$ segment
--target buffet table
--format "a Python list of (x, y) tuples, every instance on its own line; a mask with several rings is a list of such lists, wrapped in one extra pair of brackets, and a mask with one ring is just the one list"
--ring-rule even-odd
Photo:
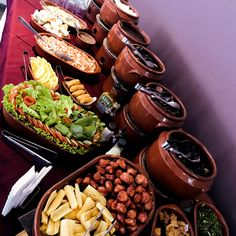
[[(34, 44), (34, 39), (33, 34), (24, 27), (18, 20), (18, 16), (23, 16), (29, 23), (30, 16), (40, 5), (38, 0), (33, 0), (29, 1), (25, 0), (16, 0), (14, 1), (8, 1), (8, 14), (5, 28), (2, 39), (0, 51), (0, 66), (1, 81), (0, 79), (1, 88), (6, 84), (12, 83), (16, 84), (23, 81), (24, 77), (21, 70), (23, 64), (22, 51), (27, 50), (30, 55), (34, 55), (32, 48)], [(0, 144), (1, 153), (0, 158), (0, 164), (1, 168), (0, 175), (0, 190), (1, 194), (0, 203), (0, 212), (2, 210), (12, 186), (26, 171), (28, 171), (33, 164), (32, 160), (27, 159), (25, 155), (20, 153), (7, 144), (1, 139)], [(61, 167), (55, 166), (43, 180), (40, 184), (40, 191), (25, 209), (18, 208), (13, 210), (5, 217), (0, 216), (0, 227), (1, 235), (15, 235), (20, 232), (22, 228), (18, 220), (18, 218), (36, 207), (40, 198), (47, 189), (73, 171)], [(3, 128), (3, 124), (1, 121), (0, 125), (1, 131)], [(3, 94), (1, 89), (0, 96), (1, 101)]]

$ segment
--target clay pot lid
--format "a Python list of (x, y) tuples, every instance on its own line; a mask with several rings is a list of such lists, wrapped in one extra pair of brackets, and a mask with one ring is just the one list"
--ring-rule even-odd
[[(163, 93), (163, 96), (165, 93), (165, 96), (170, 95), (176, 103), (177, 102), (180, 106), (180, 110), (177, 114), (171, 114), (171, 113), (167, 111), (168, 107), (168, 105), (165, 106), (161, 101), (159, 102), (157, 102), (157, 100), (152, 99), (150, 96), (146, 95), (151, 104), (156, 108), (166, 117), (172, 120), (178, 121), (182, 121), (186, 119), (187, 115), (187, 112), (185, 107), (179, 98), (170, 90), (164, 86), (158, 83), (152, 82), (146, 84), (146, 88), (154, 89), (155, 90), (159, 93)], [(177, 109), (175, 109), (176, 111), (177, 113)]]
[(139, 60), (138, 59), (134, 54), (131, 49), (126, 46), (126, 47), (128, 50), (129, 55), (135, 60), (135, 62), (145, 69), (147, 72), (152, 73), (157, 75), (161, 75), (164, 74), (165, 70), (165, 67), (163, 63), (155, 53), (148, 49), (143, 46), (142, 46), (138, 44), (134, 44), (134, 46), (137, 48), (135, 49), (140, 48), (146, 52), (151, 58), (153, 61), (160, 69), (156, 70), (153, 69), (149, 67), (144, 64)]
[(148, 46), (150, 43), (150, 39), (148, 35), (139, 27), (132, 22), (130, 21), (123, 20), (119, 20), (117, 23), (118, 28), (119, 28), (124, 35), (132, 40), (133, 42), (144, 45), (144, 46)]
[(110, 28), (110, 27), (105, 24), (101, 19), (100, 14), (97, 14), (96, 17), (96, 19), (98, 23), (102, 28), (108, 32), (109, 32)]
[[(216, 163), (211, 155), (204, 145), (197, 139), (188, 133), (182, 130), (172, 130), (168, 132), (163, 143), (163, 141), (163, 139), (159, 142), (162, 142), (162, 143), (159, 144), (161, 149), (166, 153), (167, 153), (170, 158), (186, 173), (194, 178), (204, 182), (205, 181), (209, 181), (209, 179), (213, 179), (216, 177), (217, 171)], [(195, 172), (185, 165), (177, 156), (167, 149), (163, 147), (164, 143), (170, 143), (170, 147), (172, 147), (176, 149), (174, 145), (174, 141), (179, 142), (179, 143), (175, 145), (179, 147), (182, 145), (182, 147), (187, 147), (185, 146), (193, 143), (194, 147), (192, 151), (196, 149), (200, 155), (200, 157), (204, 157), (207, 161), (206, 160), (208, 167), (209, 165), (210, 172), (209, 176), (204, 176), (200, 174)], [(178, 151), (182, 151), (183, 153), (187, 155), (186, 153), (181, 150), (177, 149)], [(203, 191), (207, 191), (205, 190), (203, 189)]]
[(200, 234), (198, 232), (198, 215), (197, 215), (199, 207), (203, 206), (204, 207), (211, 209), (215, 214), (221, 226), (222, 234), (224, 236), (229, 236), (229, 229), (227, 224), (223, 216), (216, 207), (208, 202), (205, 201), (201, 201), (197, 203), (194, 208), (194, 224), (195, 236), (200, 236)]
[(163, 205), (161, 206), (157, 209), (155, 214), (153, 223), (152, 228), (152, 234), (150, 235), (155, 235), (155, 227), (156, 229), (158, 222), (159, 224), (159, 216), (160, 212), (166, 211), (169, 216), (172, 213), (176, 215), (177, 217), (177, 221), (182, 221), (186, 224), (188, 225), (188, 231), (190, 234), (190, 236), (194, 236), (194, 232), (191, 224), (187, 217), (181, 209), (175, 204), (166, 204), (168, 205)]
[(83, 31), (79, 32), (77, 35), (77, 38), (83, 42), (88, 45), (92, 45), (91, 46), (96, 44), (96, 40), (89, 34), (85, 32), (81, 32)]

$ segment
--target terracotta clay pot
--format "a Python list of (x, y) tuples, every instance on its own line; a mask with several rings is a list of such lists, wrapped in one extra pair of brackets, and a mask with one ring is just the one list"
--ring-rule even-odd
[(127, 111), (127, 104), (120, 113), (115, 117), (114, 122), (116, 125), (118, 129), (124, 129), (125, 135), (125, 139), (126, 137), (127, 141), (132, 141), (132, 143), (141, 142), (139, 141), (145, 138), (145, 134), (140, 131), (135, 125), (130, 118)]
[(117, 6), (113, 0), (105, 0), (100, 10), (100, 13), (102, 21), (106, 24), (111, 27), (119, 20), (125, 20), (135, 22), (133, 23), (137, 24), (139, 19), (139, 14), (137, 10), (128, 3), (125, 5), (128, 5), (136, 14), (136, 16), (131, 15), (122, 10), (118, 7)]
[(177, 202), (179, 200), (175, 198), (168, 193), (159, 186), (158, 185), (152, 178), (149, 174), (148, 171), (146, 164), (146, 153), (148, 148), (146, 147), (140, 151), (133, 160), (133, 162), (139, 164), (142, 168), (147, 174), (149, 177), (149, 181), (154, 191), (157, 202), (162, 203), (163, 201), (163, 203), (167, 201)]
[(135, 43), (144, 46), (148, 46), (150, 43), (150, 39), (148, 35), (139, 27), (133, 23), (132, 22), (124, 21), (118, 21), (117, 23), (113, 25), (107, 36), (108, 42), (108, 44), (110, 48), (113, 52), (115, 54), (118, 56), (121, 52), (124, 47), (125, 47), (125, 43), (122, 42), (123, 39), (128, 38), (131, 43)]
[(94, 46), (96, 44), (96, 40), (89, 34), (85, 32), (79, 32), (81, 33), (77, 34), (76, 41), (75, 43), (77, 47), (78, 47), (84, 50), (90, 50), (92, 46)]
[(108, 74), (110, 72), (111, 68), (114, 64), (116, 59), (116, 57), (108, 48), (107, 42), (107, 38), (105, 38), (103, 42), (103, 44), (98, 51), (95, 56), (96, 59), (100, 66), (101, 66), (102, 70), (103, 73)]
[(199, 202), (195, 205), (194, 210), (194, 224), (195, 236), (201, 236), (201, 235), (198, 231), (198, 215), (197, 215), (199, 207), (204, 206), (207, 208), (211, 209), (215, 214), (221, 226), (222, 231), (222, 235), (225, 236), (229, 236), (229, 229), (227, 224), (224, 218), (217, 208), (211, 204), (207, 202)]
[(185, 121), (187, 112), (183, 104), (177, 96), (171, 91), (162, 85), (157, 83), (149, 83), (145, 86), (151, 88), (156, 91), (160, 90), (162, 94), (168, 95), (168, 97), (172, 97), (172, 99), (180, 105), (180, 110), (173, 109), (173, 113), (169, 112), (170, 107), (165, 105), (163, 107), (155, 100), (145, 93), (138, 91), (133, 95), (128, 105), (128, 111), (133, 122), (145, 133), (149, 134), (154, 133), (159, 130), (163, 130), (163, 128), (180, 128), (184, 121)]
[(122, 101), (124, 101), (127, 96), (128, 96), (129, 92), (130, 91), (126, 88), (115, 74), (114, 70), (114, 66), (112, 66), (110, 75), (106, 79), (103, 84), (102, 88), (104, 92), (112, 92), (113, 96), (116, 98), (117, 102)]
[[(160, 212), (164, 212), (165, 210), (169, 216), (173, 213), (176, 217), (177, 215), (177, 221), (182, 221), (186, 224), (188, 225), (188, 232), (190, 236), (194, 236), (194, 231), (192, 226), (190, 223), (190, 222), (187, 217), (184, 213), (177, 205), (173, 204), (169, 204), (167, 205), (163, 205), (157, 209), (156, 213), (155, 214), (152, 227), (152, 231), (151, 236), (155, 236), (155, 229), (157, 226), (159, 222), (159, 218)], [(160, 233), (162, 234), (160, 235), (166, 235), (164, 234)]]
[(102, 22), (100, 18), (100, 14), (97, 14), (96, 17), (96, 21), (92, 27), (91, 30), (91, 34), (94, 38), (96, 40), (96, 44), (99, 46), (102, 45), (104, 39), (107, 35), (109, 31), (109, 28)]
[(159, 68), (158, 70), (155, 70), (148, 67), (138, 60), (137, 58), (130, 49), (126, 46), (119, 55), (115, 63), (115, 67), (114, 68), (117, 75), (120, 78), (123, 83), (130, 87), (132, 87), (137, 83), (147, 83), (153, 81), (158, 81), (162, 78), (159, 77), (165, 72), (165, 67), (161, 60), (150, 50), (144, 47), (139, 46), (147, 53), (147, 54), (151, 56), (151, 57), (155, 63)]
[(94, 24), (96, 20), (96, 15), (99, 14), (100, 10), (100, 6), (94, 1), (92, 0), (89, 6), (86, 14), (85, 17), (91, 24)]
[[(147, 156), (146, 160), (148, 172), (157, 183), (169, 192), (178, 197), (184, 199), (194, 199), (203, 192), (207, 192), (210, 188), (216, 176), (217, 170), (215, 162), (213, 158), (209, 152), (203, 144), (193, 136), (186, 132), (178, 130), (173, 130), (168, 132), (166, 131), (160, 134), (158, 138), (154, 141), (147, 151)], [(190, 142), (198, 151), (205, 160), (209, 169), (209, 174), (205, 176), (197, 174), (184, 165), (176, 156), (169, 151), (162, 147), (163, 144), (170, 141), (173, 137), (181, 142)]]

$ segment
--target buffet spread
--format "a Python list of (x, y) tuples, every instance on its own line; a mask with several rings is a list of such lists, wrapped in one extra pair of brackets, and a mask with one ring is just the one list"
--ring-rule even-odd
[(42, 156), (46, 161), (46, 166), (57, 166), (73, 169), (68, 176), (48, 188), (37, 205), (32, 226), (33, 235), (59, 235), (63, 236), (88, 235), (104, 236), (109, 235), (149, 235), (158, 236), (229, 235), (229, 229), (223, 217), (206, 193), (211, 188), (217, 173), (216, 163), (206, 147), (196, 138), (181, 128), (187, 117), (186, 108), (177, 95), (161, 83), (162, 76), (165, 72), (165, 65), (151, 48), (152, 43), (149, 37), (138, 24), (141, 15), (127, 0), (91, 0), (83, 19), (69, 11), (61, 2), (41, 1), (41, 8), (33, 8), (30, 22), (19, 16), (19, 23), (31, 31), (34, 39), (33, 54), (29, 55), (25, 48), (23, 52), (23, 80), (16, 84), (10, 83), (3, 85), (2, 117), (6, 125), (2, 135), (10, 130), (23, 138), (30, 139), (35, 145), (39, 144), (56, 153), (54, 158)]

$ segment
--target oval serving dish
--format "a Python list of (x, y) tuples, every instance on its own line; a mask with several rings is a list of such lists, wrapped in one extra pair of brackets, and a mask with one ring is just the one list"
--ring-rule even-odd
[(60, 36), (51, 32), (45, 28), (45, 27), (41, 25), (33, 19), (31, 17), (30, 25), (31, 23), (31, 25), (37, 32), (42, 33), (49, 33), (55, 36), (63, 39), (69, 41), (71, 39), (70, 35), (66, 36)]
[(18, 132), (23, 132), (24, 136), (30, 137), (34, 140), (43, 144), (62, 154), (84, 155), (99, 146), (100, 146), (103, 129), (104, 124), (99, 119), (93, 112), (87, 111), (75, 104), (69, 96), (61, 95), (50, 90), (39, 83), (34, 81), (26, 81), (15, 86), (11, 84), (3, 86), (4, 93), (3, 104), (3, 118), (10, 127)]
[[(75, 15), (69, 11), (53, 2), (49, 1), (44, 1), (47, 6), (52, 6), (57, 7), (61, 10), (68, 14), (77, 20), (77, 24), (81, 27), (78, 28), (81, 30), (86, 30), (88, 27), (87, 23), (79, 17)], [(68, 24), (68, 26), (74, 29), (75, 29), (75, 25), (74, 23), (72, 24)]]
[[(136, 164), (122, 157), (119, 157), (111, 155), (103, 155), (97, 157), (88, 163), (84, 166), (68, 176), (56, 184), (52, 187), (44, 194), (39, 203), (36, 209), (34, 220), (34, 228), (33, 228), (35, 236), (39, 236), (43, 235), (40, 231), (40, 226), (41, 220), (40, 222), (42, 212), (47, 200), (50, 195), (54, 190), (58, 190), (64, 187), (65, 185), (69, 184), (73, 184), (78, 181), (76, 180), (79, 178), (84, 178), (89, 173), (96, 173), (96, 166), (98, 166), (100, 160), (103, 159), (108, 159), (110, 164), (111, 162), (115, 163), (118, 159), (125, 162), (126, 164), (137, 172), (136, 177), (139, 173), (140, 174), (144, 175), (147, 179), (146, 173)], [(125, 235), (137, 235), (145, 228), (152, 218), (154, 214), (155, 208), (155, 199), (153, 198), (154, 194), (152, 188), (149, 183), (149, 180), (148, 182), (147, 188), (149, 192), (150, 192), (152, 204), (152, 208), (148, 211), (147, 216), (146, 222), (144, 223), (138, 223), (137, 227), (135, 231), (129, 233), (126, 231)], [(111, 193), (106, 195), (106, 199), (107, 201), (112, 198), (113, 194)], [(120, 235), (120, 233), (116, 231), (115, 233), (116, 235)], [(119, 219), (115, 217), (115, 218), (119, 223)], [(128, 230), (128, 227), (125, 229)], [(106, 206), (108, 207), (108, 203)]]
[[(35, 36), (36, 43), (35, 48), (38, 54), (54, 64), (62, 66), (62, 68), (66, 70), (72, 74), (77, 74), (85, 76), (88, 75), (93, 75), (97, 74), (101, 72), (101, 69), (99, 65), (95, 59), (90, 55), (82, 50), (67, 42), (59, 38), (47, 33), (40, 33), (40, 35), (46, 39), (50, 40), (50, 43), (45, 44), (45, 42), (42, 43), (42, 40)], [(73, 60), (71, 61), (65, 61), (65, 60), (61, 58), (52, 51), (50, 47), (56, 43), (58, 47), (58, 41), (60, 41), (61, 46), (60, 50), (54, 47), (54, 50), (56, 50), (60, 53), (63, 53), (68, 56)], [(72, 56), (68, 54), (68, 49), (70, 49), (72, 53), (71, 52)], [(89, 70), (84, 69), (84, 68), (90, 66), (89, 67), (93, 68)], [(82, 63), (87, 63), (83, 65), (79, 64), (81, 63), (81, 59), (83, 59)], [(89, 59), (91, 63), (92, 64), (88, 65), (88, 63)], [(63, 52), (61, 51), (63, 48)]]
[[(81, 100), (75, 98), (77, 97), (72, 93), (77, 92), (75, 91), (71, 92), (70, 89), (70, 88), (74, 86), (74, 87), (77, 86), (77, 85), (73, 85), (70, 87), (69, 88), (67, 82), (74, 80), (80, 81), (77, 79), (75, 79), (71, 77), (64, 77), (64, 80), (62, 80), (62, 85), (69, 95), (70, 95), (74, 102), (78, 104), (78, 105), (85, 106), (91, 106), (97, 99), (97, 97), (92, 97), (81, 83), (80, 84), (78, 83), (78, 86), (82, 85), (82, 87), (84, 87), (79, 90), (76, 91), (84, 90), (85, 91), (82, 95), (88, 94), (91, 98), (90, 100), (89, 98), (90, 101), (82, 103)], [(79, 94), (78, 96), (80, 96)]]

